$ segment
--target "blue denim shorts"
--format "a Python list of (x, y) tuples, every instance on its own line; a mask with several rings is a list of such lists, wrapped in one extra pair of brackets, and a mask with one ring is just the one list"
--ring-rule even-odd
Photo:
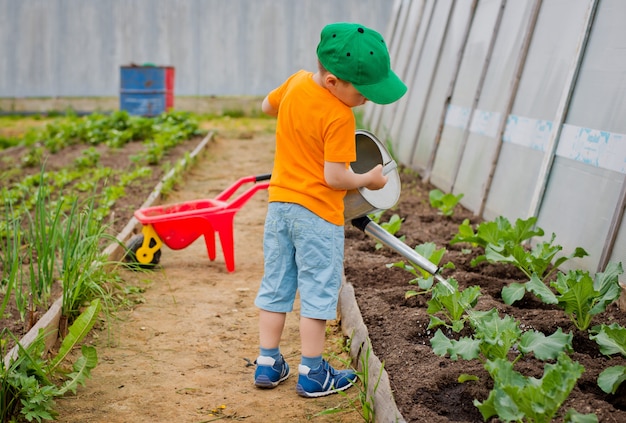
[(254, 304), (261, 309), (276, 312), (292, 312), (297, 290), (300, 296), (301, 316), (314, 319), (329, 320), (336, 319), (338, 296), (342, 278), (344, 253), (344, 227), (330, 223), (300, 205), (289, 203), (271, 202), (268, 207), (264, 230), (264, 275)]

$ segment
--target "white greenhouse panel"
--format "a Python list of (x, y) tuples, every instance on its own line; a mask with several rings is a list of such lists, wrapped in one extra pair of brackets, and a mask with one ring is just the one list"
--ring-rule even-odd
[[(470, 114), (480, 82), (480, 78), (488, 54), (491, 41), (494, 36), (494, 28), (501, 6), (501, 0), (486, 0), (479, 2), (477, 7), (459, 71), (454, 87), (454, 92), (451, 99), (451, 106), (447, 111), (445, 123), (433, 167), (431, 178), (432, 183), (445, 191), (449, 191), (453, 186), (461, 156)], [(456, 112), (460, 110), (460, 116), (457, 116)]]
[[(542, 153), (538, 151), (526, 148), (510, 143), (504, 143), (501, 150), (498, 163), (506, 163), (506, 166), (497, 166), (490, 192), (497, 192), (499, 195), (490, 195), (486, 204), (483, 215), (486, 220), (492, 220), (499, 216), (503, 216), (513, 223), (517, 218), (527, 219), (528, 202), (534, 192), (534, 183), (538, 174)], [(521, 183), (514, 183), (501, 174), (506, 172), (511, 174), (530, 175)]]
[[(485, 208), (491, 214), (528, 218), (530, 213), (530, 206), (538, 184), (543, 183), (537, 179), (555, 125), (554, 121), (563, 92), (567, 90), (565, 81), (575, 61), (578, 41), (584, 29), (585, 16), (589, 5), (589, 0), (555, 0), (542, 3), (511, 113), (507, 118), (503, 139), (502, 151), (509, 149), (509, 143), (532, 150), (518, 157), (523, 161), (521, 166), (503, 158), (498, 161), (494, 175), (494, 181), (487, 196)], [(510, 196), (510, 187), (515, 187), (516, 192), (515, 207), (501, 199)], [(526, 209), (518, 209), (520, 204), (526, 204)], [(567, 11), (567, 19), (563, 19), (564, 11)], [(498, 203), (504, 206), (500, 210)]]
[[(394, 71), (405, 83), (411, 91), (411, 96), (416, 95), (415, 86), (409, 83), (411, 79), (415, 63), (420, 56), (424, 38), (434, 0), (429, 0), (425, 1), (412, 1), (406, 19), (403, 41), (400, 45), (397, 52), (395, 61), (391, 64)], [(394, 120), (398, 119), (398, 111), (410, 96), (407, 92), (399, 101), (386, 105), (382, 107), (377, 126), (373, 128), (379, 139), (389, 139), (393, 140), (393, 150), (397, 151), (397, 139), (391, 136), (391, 130)]]
[(429, 98), (429, 94), (435, 74), (443, 40), (452, 4), (450, 0), (443, 1), (429, 1), (435, 7), (432, 8), (428, 25), (424, 24), (424, 28), (428, 29), (428, 33), (424, 35), (424, 40), (421, 51), (415, 53), (410, 83), (411, 94), (398, 108), (398, 113), (391, 129), (391, 138), (398, 141), (398, 145), (395, 149), (400, 157), (409, 158), (414, 147), (416, 131), (422, 120), (423, 112)]
[(600, 128), (605, 131), (626, 134), (626, 79), (623, 74), (626, 67), (626, 27), (623, 22), (626, 17), (626, 3), (622, 0), (602, 0), (599, 4), (594, 23), (587, 46), (566, 121), (578, 126), (590, 128)]
[(553, 120), (564, 89), (564, 85), (576, 54), (578, 41), (584, 28), (585, 17), (590, 1), (586, 0), (549, 0), (542, 3), (528, 56), (520, 82), (512, 113), (520, 116)]
[[(552, 232), (556, 234), (555, 244), (563, 246), (563, 255), (570, 255), (576, 247), (582, 247), (589, 253), (589, 257), (573, 260), (566, 268), (580, 268), (595, 269), (601, 256), (612, 214), (616, 205), (624, 178), (622, 174), (593, 167), (577, 161), (556, 157), (536, 224), (545, 231), (548, 238)], [(600, 199), (614, 199), (599, 204)], [(600, 214), (598, 210), (606, 210)]]
[(454, 187), (454, 194), (464, 193), (463, 203), (469, 210), (480, 210), (486, 184), (497, 156), (501, 141), (499, 130), (506, 116), (508, 104), (512, 95), (510, 91), (514, 78), (522, 44), (525, 38), (534, 1), (507, 2), (503, 15), (502, 20), (486, 74), (477, 107), (473, 112), (466, 144), (463, 153)]
[[(553, 167), (548, 184), (551, 189), (545, 192), (539, 215), (543, 224), (548, 228), (559, 228), (561, 232), (575, 233), (580, 242), (590, 245), (588, 263), (594, 267), (598, 264), (607, 240), (612, 237), (610, 223), (619, 209), (618, 204), (626, 173), (626, 125), (624, 118), (626, 111), (626, 79), (623, 74), (626, 67), (626, 29), (623, 25), (623, 18), (626, 14), (626, 2), (604, 1), (599, 3), (566, 118), (559, 137), (556, 151), (558, 167)], [(554, 213), (547, 208), (562, 205), (562, 193), (571, 193), (581, 204), (571, 205), (579, 209), (579, 213)], [(581, 214), (591, 221), (579, 226)], [(626, 248), (618, 242), (613, 248), (618, 250)], [(622, 260), (626, 262), (626, 254)]]
[(429, 97), (423, 100), (419, 98), (415, 99), (411, 97), (410, 102), (418, 104), (422, 101), (427, 101), (421, 122), (408, 112), (400, 125), (398, 138), (404, 143), (414, 144), (412, 148), (414, 152), (407, 160), (411, 166), (422, 172), (430, 166), (430, 160), (434, 150), (439, 127), (446, 111), (445, 106), (447, 102), (451, 84), (457, 72), (458, 61), (466, 31), (470, 21), (472, 13), (471, 2), (467, 1), (457, 2), (453, 4), (448, 30), (444, 38), (437, 67), (431, 84)]

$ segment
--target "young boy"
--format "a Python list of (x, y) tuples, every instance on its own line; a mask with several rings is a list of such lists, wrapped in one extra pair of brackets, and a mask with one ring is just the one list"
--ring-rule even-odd
[(357, 377), (352, 370), (336, 370), (322, 359), (325, 340), (326, 320), (336, 318), (336, 309), (343, 271), (344, 243), (344, 197), (347, 190), (363, 187), (374, 190), (381, 189), (387, 181), (380, 164), (365, 174), (355, 174), (348, 165), (356, 159), (355, 135), (356, 127), (352, 108), (370, 101), (387, 105), (403, 96), (407, 88), (391, 69), (388, 51), (382, 36), (375, 31), (355, 23), (334, 23), (323, 28), (317, 49), (318, 72), (312, 73), (301, 70), (290, 77), (263, 100), (262, 111), (277, 118), (275, 159), (269, 189), (269, 202), (264, 235), (264, 275), (254, 304), (259, 308), (260, 354), (256, 361), (255, 385), (260, 388), (273, 388), (289, 377), (289, 367), (280, 352), (279, 346), (287, 312), (292, 311), (297, 289), (300, 294), (301, 315), (300, 320), (301, 354), (296, 392), (303, 397), (319, 397), (349, 388)]

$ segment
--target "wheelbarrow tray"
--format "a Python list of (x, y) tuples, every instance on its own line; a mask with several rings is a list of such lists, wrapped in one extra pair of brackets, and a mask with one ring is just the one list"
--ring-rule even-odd
[(237, 210), (228, 209), (225, 202), (213, 199), (202, 199), (186, 202), (146, 208), (135, 211), (134, 216), (144, 225), (151, 224), (163, 243), (173, 250), (179, 250), (187, 247), (207, 231), (206, 229), (211, 223), (210, 217), (229, 213), (234, 214)]

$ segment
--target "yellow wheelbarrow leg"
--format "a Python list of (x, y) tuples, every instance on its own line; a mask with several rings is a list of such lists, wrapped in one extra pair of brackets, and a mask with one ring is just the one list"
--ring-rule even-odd
[[(142, 232), (144, 236), (142, 245), (137, 249), (136, 256), (137, 261), (142, 264), (148, 264), (152, 262), (155, 253), (160, 250), (162, 246), (162, 242), (158, 236), (152, 225), (148, 224), (143, 226)], [(154, 240), (154, 245), (151, 247), (150, 245), (152, 240)]]

